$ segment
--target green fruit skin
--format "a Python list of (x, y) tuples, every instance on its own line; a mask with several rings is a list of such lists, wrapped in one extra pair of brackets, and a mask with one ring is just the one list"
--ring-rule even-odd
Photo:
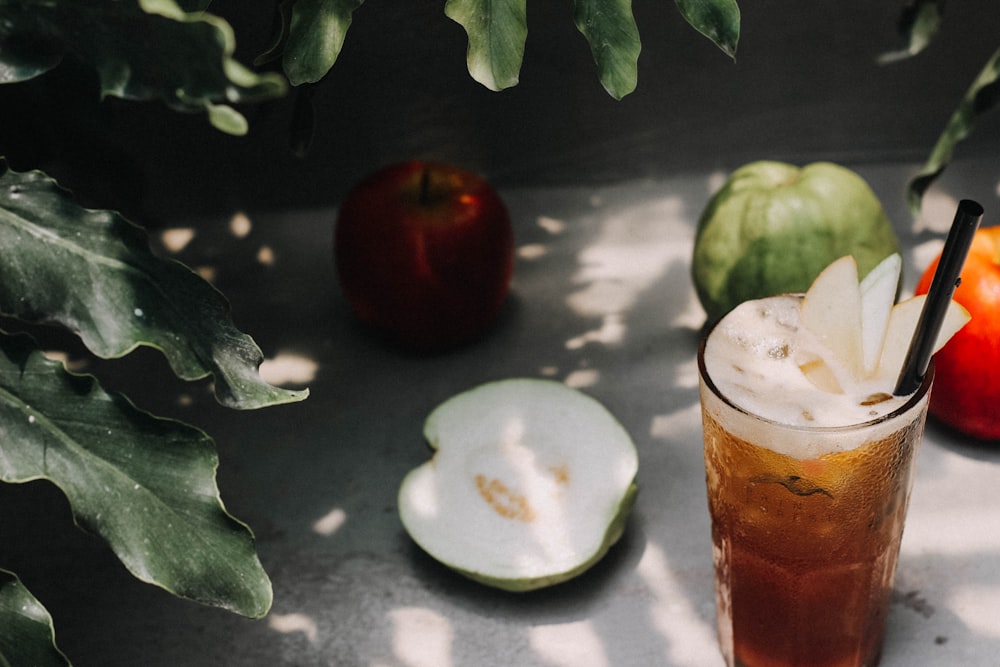
[(843, 255), (854, 254), (861, 278), (886, 257), (899, 251), (899, 240), (881, 204), (864, 179), (850, 169), (828, 162), (816, 162), (801, 168), (777, 161), (760, 161), (745, 165), (734, 171), (721, 189), (710, 199), (698, 223), (692, 260), (692, 276), (697, 295), (712, 323), (742, 302), (781, 293), (805, 292), (822, 269)]

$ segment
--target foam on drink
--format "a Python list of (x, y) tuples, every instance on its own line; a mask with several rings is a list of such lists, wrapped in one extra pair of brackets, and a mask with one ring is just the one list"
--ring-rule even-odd
[[(820, 359), (823, 353), (821, 343), (800, 321), (800, 297), (785, 295), (746, 302), (736, 308), (717, 324), (706, 342), (704, 361), (708, 375), (721, 394), (741, 409), (765, 419), (784, 424), (809, 428), (848, 426), (876, 420), (902, 406), (907, 397), (895, 397), (870, 382), (858, 381), (834, 392), (821, 388), (803, 372), (803, 367)], [(817, 442), (808, 453), (795, 446), (791, 452), (781, 445), (748, 433), (744, 434), (749, 441), (767, 442), (770, 448), (801, 458), (805, 458), (849, 447), (830, 444), (822, 446)]]

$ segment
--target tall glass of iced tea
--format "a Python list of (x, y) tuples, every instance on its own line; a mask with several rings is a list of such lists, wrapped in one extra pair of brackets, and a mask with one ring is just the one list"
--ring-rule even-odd
[(719, 642), (730, 667), (852, 667), (876, 665), (879, 657), (912, 479), (913, 460), (922, 436), (933, 370), (927, 373), (920, 388), (910, 396), (831, 394), (793, 375), (802, 371), (790, 360), (796, 348), (798, 296), (780, 296), (743, 305), (717, 324), (702, 343), (698, 354), (709, 509), (711, 514)]

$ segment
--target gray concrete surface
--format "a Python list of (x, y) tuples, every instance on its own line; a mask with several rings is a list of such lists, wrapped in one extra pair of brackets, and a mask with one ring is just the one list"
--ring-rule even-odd
[[(130, 578), (99, 541), (73, 530), (64, 500), (43, 484), (0, 488), (3, 565), (16, 571), (56, 617), (58, 643), (80, 666), (519, 667), (717, 667), (722, 664), (714, 638), (710, 537), (704, 490), (694, 353), (702, 316), (687, 275), (695, 220), (724, 173), (706, 171), (599, 186), (505, 188), (517, 232), (518, 257), (512, 296), (495, 330), (473, 346), (431, 358), (404, 355), (382, 346), (356, 324), (335, 283), (329, 249), (335, 208), (313, 208), (249, 214), (250, 233), (233, 237), (228, 215), (176, 221), (175, 228), (194, 224), (195, 235), (177, 257), (196, 267), (209, 267), (232, 303), (236, 322), (263, 346), (268, 377), (307, 383), (313, 393), (305, 403), (240, 414), (215, 405), (205, 385), (176, 382), (153, 351), (91, 366), (110, 387), (127, 392), (141, 407), (201, 426), (216, 440), (220, 451), (219, 483), (228, 509), (254, 529), (262, 562), (273, 580), (275, 596), (272, 613), (257, 622), (179, 600)], [(480, 382), (514, 376), (552, 377), (577, 387), (603, 402), (631, 432), (640, 453), (640, 497), (623, 539), (592, 571), (566, 584), (525, 595), (502, 593), (465, 580), (432, 561), (409, 541), (396, 516), (396, 491), (404, 474), (429, 456), (420, 434), (424, 417), (440, 400)], [(1000, 449), (971, 442), (931, 424), (920, 458), (884, 655), (884, 667), (990, 666), (1000, 652), (1000, 501), (995, 492)], [(971, 197), (986, 205), (988, 225), (1000, 223), (1000, 162), (972, 161), (957, 164), (927, 198), (927, 219), (910, 220), (900, 195), (914, 164), (859, 165), (904, 238), (907, 289), (941, 243), (957, 198)]]

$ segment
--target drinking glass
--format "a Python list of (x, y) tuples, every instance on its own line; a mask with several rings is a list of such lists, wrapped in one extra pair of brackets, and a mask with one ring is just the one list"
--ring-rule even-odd
[[(722, 652), (729, 667), (855, 667), (876, 665), (880, 657), (886, 620), (913, 477), (913, 461), (922, 438), (933, 371), (932, 364), (918, 389), (899, 409), (874, 420), (840, 427), (793, 427), (752, 414), (729, 401), (706, 373), (704, 340), (698, 354), (708, 500), (711, 517), (718, 632)], [(790, 454), (798, 450), (827, 453), (800, 458)]]

